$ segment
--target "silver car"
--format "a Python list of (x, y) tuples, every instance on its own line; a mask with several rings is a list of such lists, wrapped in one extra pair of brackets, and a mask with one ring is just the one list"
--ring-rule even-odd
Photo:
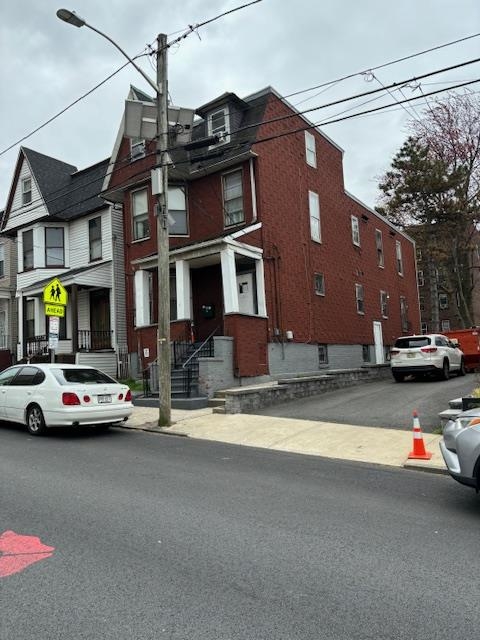
[(480, 486), (480, 408), (476, 408), (461, 413), (454, 419), (448, 421), (443, 430), (443, 438), (440, 442), (440, 449), (450, 474), (454, 479), (463, 484), (476, 488), (478, 493)]

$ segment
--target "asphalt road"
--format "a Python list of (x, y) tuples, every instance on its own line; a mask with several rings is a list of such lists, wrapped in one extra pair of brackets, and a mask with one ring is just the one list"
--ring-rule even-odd
[(418, 411), (421, 427), (424, 432), (432, 432), (440, 426), (439, 413), (448, 408), (449, 400), (470, 394), (473, 388), (480, 386), (479, 374), (469, 374), (463, 377), (452, 377), (447, 381), (433, 380), (417, 381), (409, 379), (402, 383), (397, 383), (390, 378), (385, 380), (366, 383), (261, 409), (255, 412), (260, 415), (324, 421), (328, 422), (409, 430), (413, 427), (412, 415), (413, 409)]
[(480, 500), (475, 493), (445, 476), (330, 461), (324, 459), (116, 429), (107, 434), (57, 432), (40, 440), (13, 426), (0, 430), (0, 540), (4, 541), (0, 558), (0, 574), (24, 559), (5, 553), (6, 530), (25, 536), (36, 536), (53, 551), (20, 572), (1, 577), (1, 640), (150, 640), (164, 638), (179, 640), (278, 640), (408, 639), (437, 640), (478, 638), (480, 593), (478, 539)]

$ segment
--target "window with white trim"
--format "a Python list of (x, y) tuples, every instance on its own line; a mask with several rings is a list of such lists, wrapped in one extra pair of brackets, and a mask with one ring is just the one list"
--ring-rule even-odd
[(222, 175), (224, 213), (224, 223), (226, 227), (244, 222), (245, 218), (243, 204), (243, 178), (241, 169), (237, 171)]
[(148, 217), (148, 200), (147, 189), (142, 189), (132, 193), (132, 213), (133, 235), (133, 240), (139, 240), (147, 238), (150, 236), (149, 222)]
[(380, 292), (380, 302), (381, 314), (383, 318), (388, 318), (388, 301), (389, 297), (387, 292), (382, 290)]
[(448, 295), (443, 293), (441, 294), (439, 294), (439, 308), (443, 310), (448, 309), (449, 306)]
[(377, 229), (375, 231), (375, 238), (377, 257), (377, 263), (379, 267), (384, 267), (384, 257), (383, 242), (383, 238), (381, 230)]
[(324, 296), (325, 294), (325, 283), (324, 274), (322, 273), (315, 273), (314, 275), (315, 291), (316, 295)]
[(352, 241), (354, 245), (359, 246), (360, 246), (360, 238), (359, 221), (357, 217), (353, 215), (351, 217), (351, 225)]
[(365, 313), (364, 302), (364, 289), (363, 285), (357, 283), (356, 285), (355, 283), (355, 292), (357, 312), (358, 313), (363, 315)]
[(416, 255), (417, 261), (421, 261), (422, 259), (422, 252), (421, 248), (416, 247)]
[(32, 200), (32, 182), (30, 176), (22, 179), (21, 183), (22, 193), (22, 205), (29, 204)]
[(305, 145), (306, 161), (308, 165), (315, 168), (317, 167), (316, 150), (316, 143), (315, 136), (311, 133), (309, 131), (305, 131)]
[(33, 237), (33, 230), (30, 230), (22, 232), (23, 263), (23, 270), (25, 271), (34, 268), (34, 260)]
[(45, 227), (45, 267), (64, 267), (64, 231), (63, 227)]
[(183, 235), (188, 235), (187, 213), (185, 191), (182, 187), (169, 187), (168, 194), (169, 233), (174, 236)]
[(418, 286), (420, 287), (424, 286), (425, 282), (424, 279), (424, 275), (423, 270), (419, 270), (417, 276), (418, 282)]
[(428, 324), (426, 322), (422, 322), (421, 325), (421, 333), (423, 334), (427, 334), (428, 332)]
[(97, 217), (89, 219), (88, 223), (89, 237), (89, 260), (92, 261), (98, 260), (102, 258), (102, 240), (101, 217)]
[(319, 197), (317, 193), (310, 191), (308, 192), (309, 200), (309, 208), (310, 224), (311, 236), (312, 240), (317, 242), (321, 242), (321, 235), (320, 214)]
[(443, 319), (441, 322), (441, 331), (444, 332), (450, 331), (450, 320), (448, 319)]
[(0, 277), (4, 277), (5, 275), (5, 245), (1, 244), (0, 247)]
[(420, 312), (425, 312), (425, 303), (424, 296), (419, 296), (419, 306)]
[(408, 326), (407, 305), (406, 298), (402, 296), (400, 296), (400, 311), (401, 323), (402, 331), (405, 331), (404, 332), (408, 331)]
[(399, 275), (403, 275), (403, 264), (402, 249), (400, 241), (396, 240), (396, 255), (397, 271)]
[(219, 144), (230, 142), (229, 112), (228, 107), (224, 107), (217, 110), (208, 115), (207, 120), (208, 132), (209, 136), (216, 135), (220, 137), (220, 141)]
[(136, 160), (145, 157), (146, 153), (146, 146), (144, 138), (131, 138), (130, 140), (131, 160)]

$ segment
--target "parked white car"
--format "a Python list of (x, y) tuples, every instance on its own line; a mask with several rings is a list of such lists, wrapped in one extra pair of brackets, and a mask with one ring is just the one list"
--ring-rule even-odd
[(424, 375), (435, 375), (444, 380), (448, 379), (452, 371), (460, 375), (466, 374), (463, 352), (445, 336), (440, 334), (426, 334), (422, 335), (403, 336), (397, 339), (394, 346), (390, 351), (392, 375), (397, 382), (402, 382), (407, 375), (419, 376)]
[(30, 364), (11, 366), (0, 373), (0, 420), (25, 424), (31, 435), (42, 435), (48, 427), (94, 425), (109, 425), (126, 421), (133, 411), (132, 397), (129, 387), (116, 381), (108, 375), (92, 367), (69, 364), (54, 363), (50, 364)]

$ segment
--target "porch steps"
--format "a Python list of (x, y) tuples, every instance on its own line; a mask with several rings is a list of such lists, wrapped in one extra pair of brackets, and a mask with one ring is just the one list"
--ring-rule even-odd
[(208, 402), (208, 407), (212, 407), (213, 409), (212, 413), (220, 413), (225, 414), (225, 407), (226, 399), (224, 398), (219, 397), (215, 396), (209, 399)]

